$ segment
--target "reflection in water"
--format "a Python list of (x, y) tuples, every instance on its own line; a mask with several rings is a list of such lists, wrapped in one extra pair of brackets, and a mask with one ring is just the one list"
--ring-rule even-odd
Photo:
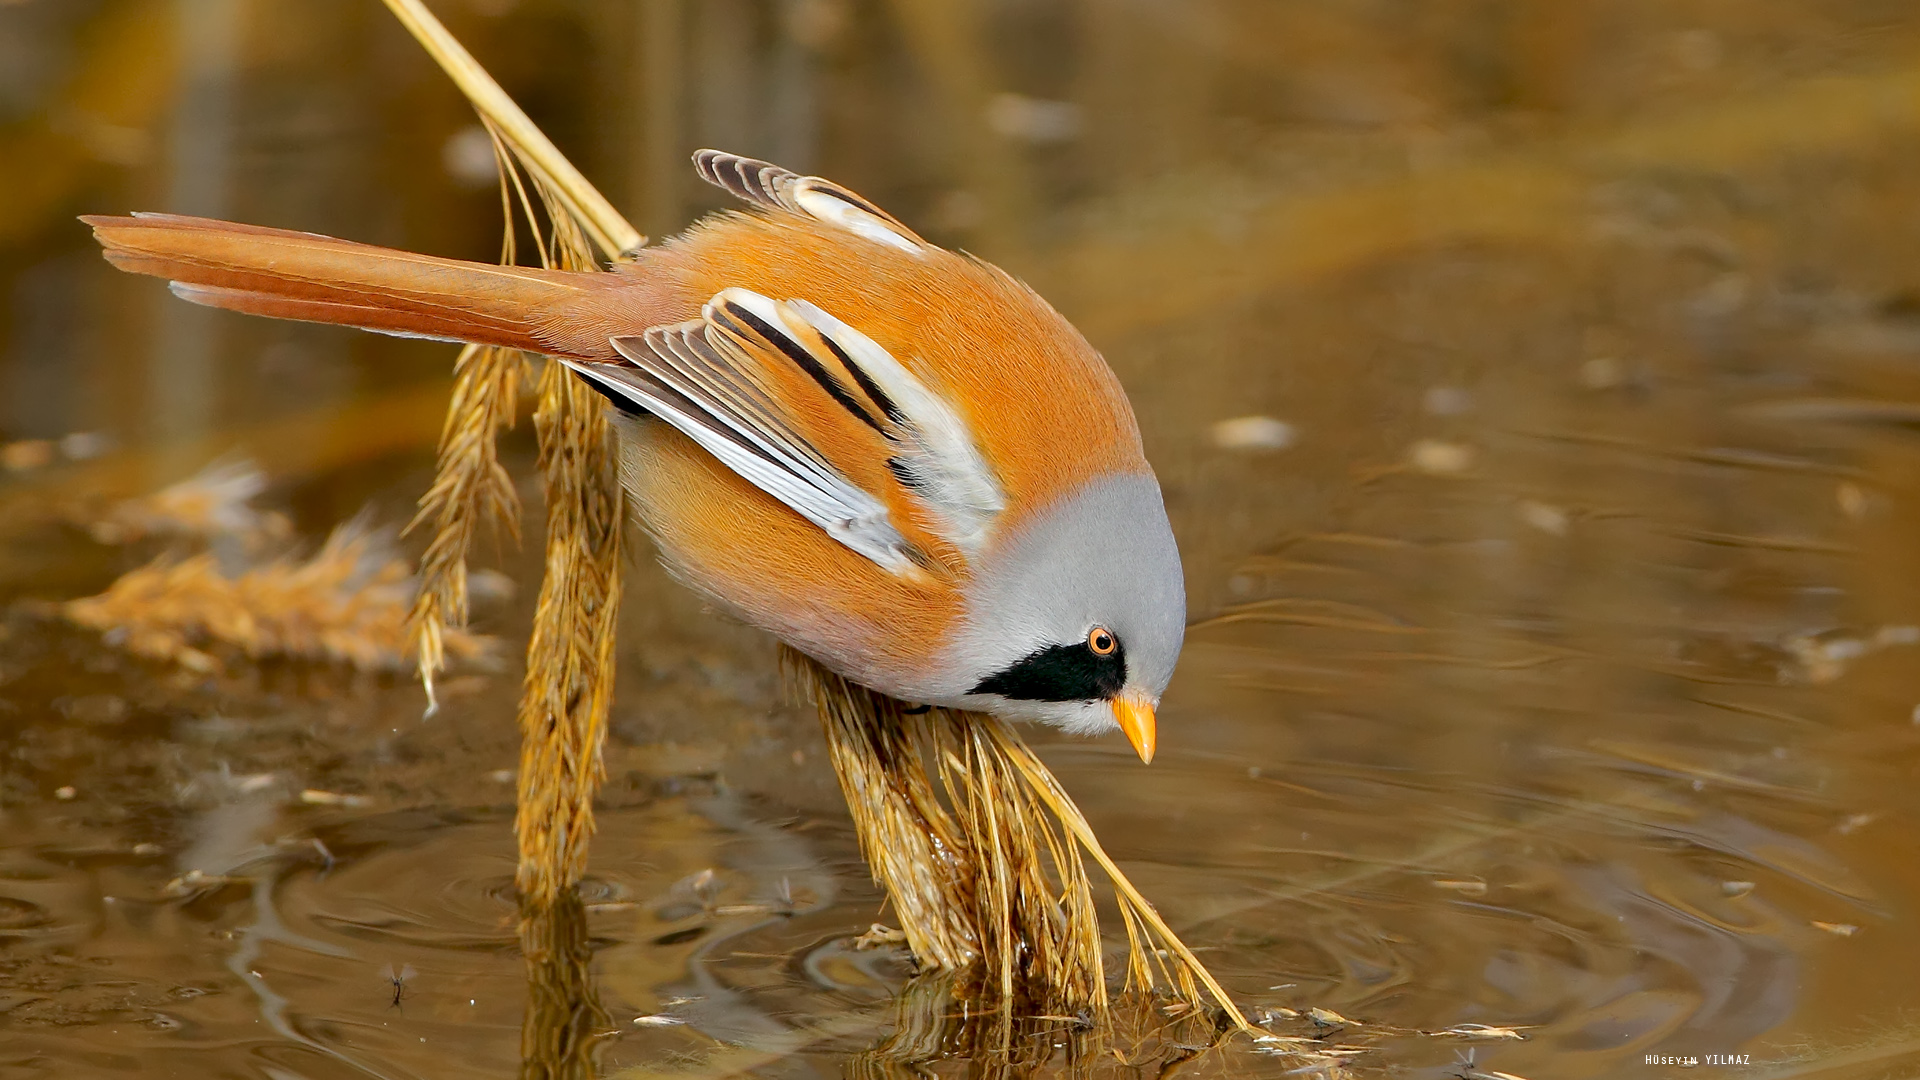
[[(180, 80), (171, 126), (168, 205), (174, 212), (218, 218), (230, 210), (241, 42), (243, 5), (239, 0), (174, 0)], [(166, 437), (183, 440), (206, 433), (219, 397), (216, 375), (220, 340), (225, 324), (173, 303), (159, 309), (149, 378), (156, 430)]]
[(927, 1065), (953, 1054), (952, 1029), (955, 1025), (953, 973), (934, 973), (910, 979), (900, 990), (895, 1002), (892, 1030), (873, 1047), (852, 1056), (847, 1062), (845, 1075), (851, 1080), (896, 1080), (910, 1076), (922, 1076)]
[(606, 1034), (611, 1019), (599, 1001), (590, 967), (593, 958), (586, 913), (577, 891), (568, 891), (551, 906), (526, 904), (521, 913), (520, 941), (527, 968), (527, 1003), (522, 1022), (520, 1076), (525, 1080), (589, 1080), (594, 1076), (593, 1047)]
[[(1098, 1074), (1152, 1072), (1161, 1077), (1226, 1044), (1235, 1028), (1222, 1011), (1194, 1014), (1185, 1003), (1128, 993), (1117, 996), (1108, 1013), (1109, 1028), (1095, 1028), (1089, 1016), (1007, 1016), (996, 1010), (970, 1011), (967, 990), (949, 973), (929, 973), (911, 978), (898, 990), (883, 1038), (846, 1059), (844, 1074), (852, 1080), (896, 1080), (926, 1076), (939, 1062), (966, 1060), (970, 1074), (988, 1076), (1066, 1075), (1083, 1077)], [(1302, 1071), (1337, 1070), (1340, 1058), (1303, 1039), (1283, 1046), (1272, 1039), (1268, 1048)]]

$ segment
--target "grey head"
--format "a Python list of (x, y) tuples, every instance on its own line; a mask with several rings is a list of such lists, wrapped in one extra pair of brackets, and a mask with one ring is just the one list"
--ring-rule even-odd
[(983, 555), (965, 592), (966, 615), (938, 667), (950, 684), (939, 702), (1017, 719), (1039, 720), (1079, 734), (1123, 729), (1144, 759), (1152, 758), (1155, 707), (1172, 675), (1184, 638), (1185, 596), (1180, 559), (1157, 481), (1149, 474), (1112, 474), (1098, 479), (996, 541)]

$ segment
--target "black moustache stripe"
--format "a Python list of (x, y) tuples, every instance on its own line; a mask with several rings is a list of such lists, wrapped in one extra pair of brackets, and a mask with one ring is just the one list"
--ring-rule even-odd
[(1010, 699), (1055, 702), (1105, 700), (1116, 696), (1126, 684), (1126, 667), (1123, 650), (1117, 642), (1113, 653), (1106, 656), (1095, 654), (1085, 643), (1051, 646), (1037, 650), (1009, 667), (980, 681), (971, 692), (977, 694), (996, 694)]

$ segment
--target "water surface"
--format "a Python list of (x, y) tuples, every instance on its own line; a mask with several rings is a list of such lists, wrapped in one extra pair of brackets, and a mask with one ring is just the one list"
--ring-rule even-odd
[[(684, 165), (691, 149), (714, 144), (837, 178), (937, 240), (991, 257), (1031, 281), (1089, 333), (1128, 385), (1186, 557), (1194, 622), (1150, 769), (1117, 741), (1036, 737), (1115, 855), (1241, 1001), (1281, 1033), (1354, 1048), (1361, 1075), (1657, 1076), (1646, 1055), (1747, 1054), (1739, 1076), (1900, 1077), (1920, 1066), (1911, 973), (1919, 967), (1920, 553), (1919, 27), (1905, 5), (1873, 2), (1274, 3), (446, 0), (447, 21), (642, 228), (664, 234), (722, 203)], [(362, 508), (398, 524), (428, 483), (450, 349), (193, 310), (101, 264), (71, 214), (146, 208), (206, 213), (467, 257), (493, 257), (499, 213), (460, 102), (378, 5), (362, 0), (29, 0), (0, 7), (0, 442), (105, 436), (10, 458), (0, 488), (0, 1074), (27, 1076), (496, 1076), (517, 1072), (528, 992), (510, 890), (514, 667), (460, 672), (432, 721), (408, 681), (310, 665), (237, 663), (210, 677), (135, 659), (49, 615), (46, 602), (95, 593), (157, 549), (100, 545), (79, 525), (229, 453), (255, 459), (309, 546)], [(832, 1075), (869, 1069), (911, 975), (895, 954), (852, 945), (885, 911), (861, 864), (811, 717), (782, 700), (768, 639), (705, 613), (642, 555), (630, 577), (609, 772), (585, 903), (601, 1076)], [(504, 542), (487, 559), (523, 588), (480, 608), (479, 628), (521, 647), (538, 559)], [(1180, 1068), (1275, 1077), (1301, 1064), (1243, 1040)], [(1124, 1048), (1100, 1066), (1133, 1075), (1159, 1061)], [(516, 476), (532, 469), (525, 426), (508, 440)], [(1522, 1039), (1464, 1037), (1471, 1024), (1513, 1029)]]

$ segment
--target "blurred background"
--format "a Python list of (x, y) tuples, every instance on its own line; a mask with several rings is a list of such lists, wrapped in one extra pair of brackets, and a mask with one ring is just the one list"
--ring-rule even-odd
[[(1740, 1076), (1901, 1077), (1920, 1067), (1912, 973), (1920, 964), (1920, 796), (1920, 11), (1895, 0), (433, 0), (448, 26), (635, 225), (659, 238), (726, 204), (687, 164), (700, 146), (759, 156), (850, 185), (936, 242), (986, 256), (1036, 286), (1104, 351), (1130, 391), (1186, 557), (1194, 628), (1163, 714), (1163, 757), (1143, 771), (1118, 741), (1040, 740), (1115, 854), (1234, 991), (1280, 1030), (1356, 1047), (1362, 1074), (1658, 1075), (1644, 1055), (1749, 1054)], [(0, 0), (0, 602), (0, 1070), (14, 1075), (507, 1075), (517, 1052), (522, 996), (510, 900), (514, 662), (468, 670), (424, 723), (417, 683), (334, 665), (228, 658), (214, 671), (135, 657), (61, 613), (165, 548), (109, 542), (117, 508), (220, 463), (253, 462), (298, 551), (358, 513), (397, 527), (429, 483), (453, 348), (199, 310), (105, 265), (75, 215), (149, 209), (215, 216), (466, 258), (497, 258), (502, 217), (489, 144), (464, 102), (376, 0)], [(657, 571), (637, 538), (592, 903), (609, 1075), (830, 1075), (887, 1029), (902, 971), (847, 945), (879, 912), (809, 717), (783, 703), (765, 638), (712, 617)], [(476, 627), (521, 649), (538, 555), (503, 538)], [(1244, 1046), (1191, 1067), (1276, 1076), (1297, 1063)], [(524, 422), (507, 442), (535, 537), (541, 512)], [(396, 1006), (382, 965), (419, 971)], [(1317, 1006), (1357, 1025), (1289, 1020)]]

